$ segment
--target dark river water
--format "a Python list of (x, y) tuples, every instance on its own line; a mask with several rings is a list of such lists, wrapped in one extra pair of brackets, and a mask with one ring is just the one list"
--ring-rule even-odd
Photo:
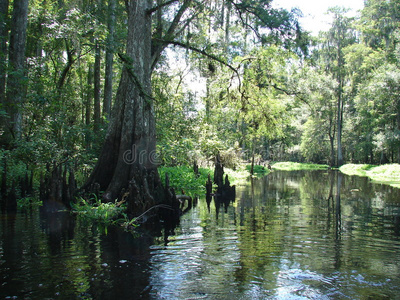
[(400, 189), (372, 183), (366, 178), (344, 176), (333, 171), (308, 171), (284, 172), (274, 171), (265, 178), (255, 179), (244, 186), (238, 186), (235, 202), (219, 206), (213, 201), (208, 209), (205, 199), (200, 199), (197, 206), (182, 216), (180, 225), (168, 234), (161, 227), (151, 231), (142, 225), (140, 237), (117, 228), (111, 227), (105, 231), (71, 216), (66, 212), (50, 213), (43, 210), (0, 215), (0, 299), (400, 299)]

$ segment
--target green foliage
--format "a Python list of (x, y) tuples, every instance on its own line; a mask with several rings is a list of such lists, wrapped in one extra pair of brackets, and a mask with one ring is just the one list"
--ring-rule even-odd
[(126, 209), (126, 205), (122, 204), (118, 204), (116, 200), (114, 203), (102, 203), (95, 195), (91, 200), (86, 200), (81, 197), (77, 199), (76, 203), (71, 203), (72, 211), (83, 218), (98, 222), (104, 225), (109, 225), (114, 224), (121, 221), (120, 216), (125, 220), (127, 217), (125, 213)]
[(21, 198), (17, 200), (17, 207), (21, 209), (27, 209), (32, 208), (39, 207), (43, 205), (43, 202), (39, 199), (37, 197), (33, 197), (29, 196), (27, 197)]
[(367, 171), (371, 170), (372, 168), (376, 167), (375, 165), (365, 164), (347, 164), (342, 166), (338, 169), (343, 173), (348, 175), (367, 176)]
[[(262, 177), (270, 173), (270, 170), (266, 169), (264, 166), (258, 165), (254, 165), (253, 168), (254, 176), (258, 177)], [(246, 170), (249, 172), (251, 172), (251, 165), (246, 165)]]
[(231, 185), (243, 185), (247, 183), (250, 175), (249, 173), (244, 166), (245, 165), (241, 165), (240, 167), (233, 170), (233, 169), (228, 168), (224, 168), (224, 173), (229, 176), (228, 177), (229, 181), (230, 181)]
[(329, 156), (329, 142), (327, 132), (322, 129), (325, 123), (322, 119), (315, 120), (311, 116), (304, 125), (304, 129), (303, 134), (301, 140), (301, 147), (300, 145), (301, 152), (306, 161), (313, 162), (317, 163), (324, 160), (326, 161)]
[[(210, 54), (205, 56), (197, 51), (186, 52), (170, 48), (153, 71), (152, 84), (156, 118), (157, 148), (161, 163), (160, 174), (169, 173), (171, 185), (177, 189), (184, 188), (188, 193), (203, 192), (208, 173), (214, 174), (211, 169), (200, 169), (200, 176), (196, 177), (188, 166), (195, 160), (202, 166), (212, 165), (215, 155), (219, 153), (232, 183), (248, 178), (248, 173), (241, 164), (253, 155), (261, 160), (279, 160), (291, 158), (297, 161), (320, 162), (334, 164), (339, 134), (343, 134), (343, 150), (346, 161), (373, 164), (400, 161), (400, 58), (399, 1), (371, 0), (366, 2), (359, 19), (346, 18), (343, 10), (336, 8), (329, 12), (335, 16), (331, 29), (315, 38), (311, 56), (304, 55), (310, 38), (297, 27), (297, 14), (271, 8), (270, 1), (207, 1), (190, 4), (175, 40)], [(108, 35), (106, 6), (88, 2), (64, 1), (62, 7), (56, 2), (35, 0), (30, 3), (26, 58), (26, 74), (27, 92), (24, 103), (19, 108), (23, 118), (22, 139), (9, 141), (0, 151), (0, 171), (5, 172), (8, 191), (14, 185), (22, 206), (32, 202), (34, 196), (24, 196), (18, 184), (27, 176), (33, 174), (34, 191), (38, 190), (40, 177), (48, 175), (54, 165), (62, 165), (74, 170), (78, 184), (82, 185), (90, 173), (98, 157), (107, 127), (106, 121), (95, 134), (93, 115), (93, 65), (95, 60), (94, 43), (101, 44), (101, 64), (104, 64), (105, 44)], [(102, 219), (113, 218), (120, 208), (93, 199), (85, 203), (80, 200), (77, 209)], [(117, 1), (117, 18), (113, 48), (115, 52), (124, 53), (126, 34), (124, 4)], [(160, 18), (153, 18), (155, 35), (162, 34), (172, 24), (174, 15), (182, 1), (163, 7)], [(0, 107), (2, 137), (10, 117), (5, 107)], [(192, 77), (203, 77), (206, 87), (202, 90), (193, 86)], [(121, 67), (117, 65), (114, 69), (114, 93), (117, 88)], [(181, 61), (171, 60), (171, 65), (166, 64), (174, 50)], [(343, 117), (342, 132), (338, 132), (338, 117)], [(289, 170), (306, 166), (280, 166)], [(227, 63), (237, 69), (237, 74), (226, 66)], [(343, 102), (337, 102), (339, 93)], [(361, 168), (360, 173), (370, 171)], [(101, 79), (106, 74), (101, 70)]]
[(179, 166), (175, 167), (160, 167), (158, 170), (161, 178), (164, 183), (166, 174), (168, 174), (170, 185), (170, 187), (174, 188), (177, 194), (180, 194), (182, 188), (186, 194), (193, 196), (197, 194), (205, 194), (205, 184), (208, 178), (208, 174), (210, 174), (212, 180), (213, 174), (213, 170), (205, 168), (199, 168), (199, 175), (196, 175), (193, 170), (194, 169), (187, 166)]
[(389, 164), (378, 166), (366, 164), (347, 164), (338, 169), (343, 173), (349, 175), (366, 176), (372, 179), (373, 181), (381, 183), (390, 185), (395, 187), (400, 188), (400, 164)]
[(249, 57), (244, 57), (243, 61), (250, 60), (246, 65), (246, 71), (244, 75), (243, 91), (245, 95), (237, 105), (242, 112), (242, 117), (247, 125), (247, 135), (250, 140), (256, 138), (264, 137), (273, 138), (282, 136), (282, 127), (289, 121), (284, 104), (289, 99), (285, 99), (283, 90), (290, 90), (287, 86), (290, 73), (286, 66), (286, 60), (293, 58), (293, 54), (277, 47), (270, 47), (255, 50)]

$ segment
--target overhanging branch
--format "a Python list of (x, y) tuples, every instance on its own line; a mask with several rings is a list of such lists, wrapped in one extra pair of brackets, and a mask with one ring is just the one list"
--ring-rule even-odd
[(167, 6), (175, 2), (180, 1), (178, 0), (171, 0), (164, 3), (161, 3), (161, 4), (151, 8), (146, 11), (148, 13), (146, 14), (151, 14), (157, 11), (163, 7)]
[(289, 96), (293, 96), (298, 98), (298, 99), (304, 103), (311, 109), (312, 109), (311, 105), (310, 104), (307, 100), (302, 97), (303, 93), (299, 92), (289, 91), (285, 89), (278, 86), (276, 85), (278, 84), (272, 84), (271, 86), (275, 89)]
[(220, 58), (207, 52), (207, 51), (200, 49), (188, 44), (183, 43), (176, 41), (172, 41), (160, 39), (154, 39), (161, 43), (173, 45), (177, 46), (196, 52), (217, 62), (227, 67), (235, 73), (239, 82), (238, 88), (239, 92), (242, 96), (243, 97), (244, 96), (242, 91), (241, 90), (241, 78), (238, 69), (237, 69), (231, 65)]
[(191, 50), (207, 57), (220, 63), (221, 64), (226, 66), (234, 72), (239, 76), (238, 70), (231, 65), (220, 58), (216, 56), (206, 52), (205, 50), (200, 49), (188, 44), (183, 43), (176, 41), (172, 41), (160, 39), (154, 39), (165, 44), (169, 44), (181, 47), (186, 49)]

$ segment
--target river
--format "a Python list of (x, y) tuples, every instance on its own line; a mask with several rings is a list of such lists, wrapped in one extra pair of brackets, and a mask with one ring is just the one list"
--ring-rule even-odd
[(172, 231), (166, 231), (162, 226), (147, 228), (143, 225), (136, 235), (115, 227), (104, 229), (72, 216), (67, 212), (51, 212), (45, 209), (0, 214), (0, 299), (7, 299), (393, 299), (400, 299), (400, 189), (373, 183), (367, 178), (346, 176), (334, 171), (274, 171), (264, 178), (249, 180), (247, 184), (238, 186), (235, 202), (218, 205), (213, 200), (208, 207), (205, 199), (200, 199), (198, 205), (182, 216), (179, 226)]

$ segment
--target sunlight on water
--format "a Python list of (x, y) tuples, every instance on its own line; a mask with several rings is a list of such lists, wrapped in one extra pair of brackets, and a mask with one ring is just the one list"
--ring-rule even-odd
[(198, 206), (183, 215), (179, 226), (169, 235), (161, 228), (147, 228), (143, 224), (141, 237), (136, 237), (118, 228), (108, 228), (107, 234), (96, 227), (71, 217), (68, 213), (28, 212), (1, 215), (0, 224), (0, 298), (65, 299), (285, 299), (400, 299), (400, 190), (385, 186), (370, 183), (366, 178), (339, 176), (334, 172), (279, 172), (275, 171), (266, 177), (238, 187), (235, 202), (222, 204), (212, 201), (208, 207), (205, 200), (200, 200)]
[[(376, 191), (370, 188), (363, 193), (351, 191), (354, 179), (341, 184), (341, 195), (337, 197), (336, 178), (322, 172), (315, 173), (313, 178), (308, 171), (308, 179), (303, 172), (278, 173), (265, 179), (253, 182), (253, 186), (240, 187), (238, 197), (226, 212), (211, 205), (210, 213), (204, 203), (184, 216), (180, 227), (166, 245), (152, 245), (151, 275), (152, 297), (162, 299), (228, 299), (233, 296), (246, 299), (389, 299), (394, 296), (393, 289), (399, 288), (399, 261), (400, 241), (396, 221), (399, 215), (398, 191), (375, 185)], [(321, 187), (321, 179), (329, 183)], [(358, 181), (357, 187), (367, 183)]]

